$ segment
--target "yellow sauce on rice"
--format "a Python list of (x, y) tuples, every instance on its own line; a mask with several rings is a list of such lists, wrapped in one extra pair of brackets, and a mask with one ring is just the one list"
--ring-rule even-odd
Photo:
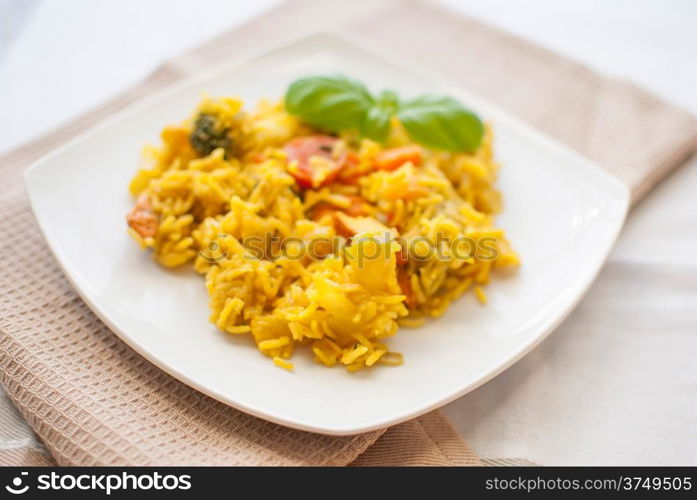
[[(165, 267), (189, 265), (204, 276), (210, 299), (210, 321), (225, 332), (252, 336), (259, 350), (281, 368), (294, 368), (288, 360), (297, 346), (311, 351), (319, 364), (344, 366), (351, 372), (373, 366), (402, 364), (402, 356), (389, 350), (386, 338), (396, 333), (399, 325), (414, 326), (444, 313), (452, 301), (469, 290), (483, 303), (487, 300), (483, 290), (492, 269), (519, 265), (519, 260), (492, 217), (500, 210), (500, 195), (493, 186), (498, 166), (493, 159), (491, 130), (487, 127), (483, 142), (474, 154), (437, 152), (424, 149), (419, 166), (409, 161), (392, 170), (374, 169), (375, 158), (381, 151), (411, 144), (396, 120), (385, 145), (345, 132), (332, 154), (353, 154), (352, 175), (319, 187), (327, 173), (321, 170), (310, 188), (300, 189), (296, 181), (298, 162), (289, 161), (283, 146), (293, 139), (318, 133), (288, 114), (281, 103), (262, 102), (251, 112), (243, 112), (241, 101), (233, 98), (205, 99), (190, 119), (162, 130), (162, 145), (145, 147), (141, 168), (130, 183), (130, 192), (143, 203), (155, 227), (150, 234), (133, 225), (128, 232)], [(216, 125), (227, 130), (226, 145), (203, 155), (192, 146), (192, 131), (201, 113), (216, 117)], [(353, 219), (369, 228), (348, 238), (341, 237), (335, 214), (346, 210), (358, 198), (364, 215)], [(457, 252), (442, 240), (487, 241), (485, 252)], [(389, 235), (371, 230), (371, 222), (391, 230)], [(329, 207), (327, 214), (317, 216), (319, 206)]]

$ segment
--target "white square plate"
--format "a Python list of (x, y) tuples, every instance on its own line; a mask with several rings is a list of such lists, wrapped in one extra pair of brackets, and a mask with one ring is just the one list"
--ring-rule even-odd
[[(410, 69), (342, 35), (314, 34), (175, 87), (122, 113), (37, 162), (26, 172), (26, 182), (34, 211), (49, 245), (75, 288), (100, 318), (129, 345), (159, 367), (202, 392), (246, 412), (288, 426), (329, 434), (351, 434), (391, 425), (432, 410), (474, 389), (511, 365), (538, 344), (573, 308), (599, 271), (623, 223), (628, 204), (628, 188), (589, 161), (515, 119), (484, 100), (417, 69)], [(381, 367), (354, 374), (317, 365), (300, 350), (292, 360), (297, 365), (293, 374), (276, 367), (256, 350), (249, 337), (224, 335), (208, 322), (207, 296), (202, 278), (192, 272), (170, 272), (158, 266), (127, 236), (124, 215), (133, 203), (127, 189), (144, 142), (156, 142), (163, 125), (186, 118), (204, 91), (212, 95), (240, 95), (249, 104), (262, 97), (280, 97), (291, 80), (307, 74), (341, 71), (367, 83), (374, 91), (390, 87), (405, 95), (429, 92), (454, 95), (492, 124), (496, 135), (495, 152), (502, 166), (499, 184), (506, 204), (500, 222), (524, 262), (515, 276), (494, 280), (487, 290), (490, 302), (481, 308), (470, 295), (460, 300), (442, 317), (418, 329), (404, 329), (388, 341), (392, 348), (405, 354), (404, 367)]]

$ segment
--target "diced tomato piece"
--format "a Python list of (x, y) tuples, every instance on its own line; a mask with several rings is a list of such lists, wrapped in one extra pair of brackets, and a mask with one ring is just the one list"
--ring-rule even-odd
[(128, 225), (144, 238), (150, 237), (154, 237), (157, 233), (159, 221), (158, 217), (152, 210), (152, 203), (146, 194), (141, 194), (137, 200), (136, 204), (127, 215), (127, 221)]
[(365, 175), (372, 173), (374, 170), (374, 166), (370, 165), (367, 169), (360, 165), (360, 161), (357, 153), (350, 151), (348, 154), (347, 163), (346, 167), (341, 172), (338, 179), (338, 182), (348, 185), (357, 185), (360, 178)]
[(397, 267), (398, 266), (405, 266), (408, 262), (408, 257), (407, 252), (404, 247), (403, 244), (400, 249), (396, 254)]
[(338, 180), (341, 184), (353, 186), (358, 186), (360, 178), (366, 173), (359, 173), (357, 174), (351, 173), (351, 175), (341, 175)]
[(261, 163), (266, 159), (266, 155), (262, 153), (256, 153), (249, 159), (254, 163)]
[(380, 170), (387, 170), (391, 171), (396, 169), (407, 162), (411, 162), (415, 165), (420, 165), (422, 160), (422, 148), (416, 144), (388, 149), (380, 152), (375, 156), (375, 167)]
[[(334, 181), (347, 162), (348, 155), (345, 151), (335, 157), (333, 151), (338, 139), (328, 135), (312, 135), (293, 139), (284, 146), (288, 161), (297, 163), (288, 170), (301, 188), (318, 188), (329, 184)], [(320, 161), (312, 161), (312, 157), (318, 157)]]
[(357, 165), (359, 162), (359, 157), (357, 153), (353, 151), (348, 151), (347, 154), (346, 162), (351, 165)]
[(413, 292), (410, 278), (405, 268), (401, 266), (397, 268), (397, 280), (403, 294), (406, 296), (405, 303), (410, 310), (416, 308), (417, 304), (416, 296)]

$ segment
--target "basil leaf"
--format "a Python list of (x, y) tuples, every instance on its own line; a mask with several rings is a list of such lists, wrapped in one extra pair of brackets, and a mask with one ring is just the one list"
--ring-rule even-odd
[(399, 108), (400, 104), (399, 96), (395, 92), (391, 90), (383, 90), (380, 94), (377, 99), (377, 104), (383, 107), (391, 109), (395, 111)]
[(330, 76), (309, 76), (293, 82), (286, 93), (285, 104), (287, 111), (313, 126), (332, 132), (344, 130), (358, 130), (362, 136), (381, 142), (385, 141), (389, 134), (392, 116), (397, 115), (412, 140), (427, 147), (449, 151), (474, 151), (480, 146), (484, 132), (483, 124), (477, 115), (463, 107), (459, 102), (452, 98), (427, 95), (402, 103), (393, 91), (385, 90), (375, 100), (364, 85), (342, 75)]
[(374, 106), (369, 109), (367, 113), (360, 129), (361, 136), (380, 142), (384, 142), (388, 137), (391, 126), (391, 118), (395, 113), (399, 105), (399, 98), (395, 92), (388, 90), (384, 90), (378, 97)]
[(312, 76), (300, 79), (291, 84), (286, 94), (285, 101), (286, 108), (289, 113), (297, 116), (311, 125), (334, 132), (347, 129), (359, 129), (363, 123), (367, 112), (374, 102), (372, 97), (363, 84), (342, 75), (332, 76)]
[(394, 110), (377, 105), (369, 109), (359, 130), (362, 137), (365, 137), (380, 142), (384, 142), (390, 132), (390, 121)]
[(410, 137), (415, 141), (427, 147), (449, 151), (458, 151), (471, 152), (476, 150), (481, 143), (484, 132), (484, 127), (478, 116), (465, 108), (457, 100), (447, 97), (425, 95), (406, 102), (400, 106), (397, 115)]

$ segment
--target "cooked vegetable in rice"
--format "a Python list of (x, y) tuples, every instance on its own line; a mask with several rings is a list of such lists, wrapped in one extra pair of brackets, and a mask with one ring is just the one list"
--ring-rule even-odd
[(500, 196), (494, 185), (498, 166), (492, 156), (492, 131), (458, 103), (450, 98), (421, 98), (401, 102), (393, 92), (384, 92), (376, 99), (360, 83), (341, 77), (311, 77), (292, 84), (284, 102), (260, 102), (253, 111), (245, 111), (239, 98), (204, 98), (189, 120), (164, 128), (160, 147), (145, 147), (141, 168), (129, 185), (136, 202), (127, 216), (130, 234), (165, 267), (189, 265), (204, 276), (210, 298), (211, 322), (229, 334), (251, 335), (259, 350), (282, 368), (293, 369), (289, 360), (295, 348), (311, 349), (317, 362), (328, 366), (343, 365), (351, 372), (376, 365), (394, 365), (402, 363), (402, 355), (390, 351), (387, 338), (397, 332), (399, 325), (411, 326), (444, 313), (452, 301), (469, 290), (484, 304), (491, 270), (518, 265), (518, 259), (493, 217), (500, 210)]

